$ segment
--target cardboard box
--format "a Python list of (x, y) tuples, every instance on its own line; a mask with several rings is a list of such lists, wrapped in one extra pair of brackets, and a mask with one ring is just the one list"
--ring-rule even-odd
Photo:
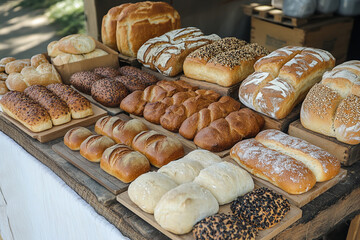
[(289, 27), (259, 19), (255, 17), (251, 17), (251, 42), (256, 42), (272, 51), (285, 46), (291, 45), (313, 47), (323, 49), (329, 51), (337, 59), (336, 64), (346, 61), (347, 53), (353, 25), (353, 19), (346, 17), (334, 17), (330, 19), (317, 20), (316, 22), (299, 27)]
[(119, 67), (118, 54), (117, 52), (106, 46), (98, 41), (95, 40), (96, 44), (96, 48), (99, 48), (107, 52), (109, 54), (102, 56), (93, 58), (61, 65), (56, 65), (53, 63), (58, 72), (61, 76), (62, 80), (65, 84), (70, 84), (69, 80), (72, 74), (77, 73), (75, 72), (86, 71), (91, 70), (97, 67), (102, 67), (106, 66), (118, 68)]

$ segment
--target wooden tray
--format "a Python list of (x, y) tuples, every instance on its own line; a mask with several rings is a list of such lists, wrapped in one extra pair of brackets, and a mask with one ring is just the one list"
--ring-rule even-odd
[(180, 77), (180, 80), (182, 80), (194, 86), (196, 86), (202, 89), (207, 89), (212, 90), (222, 95), (223, 96), (229, 96), (235, 98), (233, 99), (238, 99), (238, 93), (241, 82), (229, 87), (224, 87), (217, 84), (199, 80), (194, 79), (186, 77), (185, 75), (184, 75)]
[(31, 137), (38, 140), (39, 142), (44, 143), (64, 136), (66, 132), (72, 128), (79, 126), (88, 126), (93, 124), (100, 118), (106, 115), (106, 111), (92, 104), (92, 108), (94, 113), (93, 115), (82, 119), (73, 119), (69, 122), (58, 126), (54, 126), (50, 129), (37, 133), (35, 133), (31, 131), (19, 122), (16, 120), (7, 115), (6, 113), (2, 112), (0, 114), (15, 125), (24, 132)]
[(74, 151), (70, 149), (65, 145), (63, 141), (53, 145), (52, 148), (57, 154), (73, 165), (90, 177), (103, 186), (111, 192), (116, 195), (127, 190), (129, 184), (124, 183), (116, 178), (110, 175), (104, 171), (100, 168), (100, 163), (91, 162), (82, 156), (80, 155), (79, 151)]
[(160, 80), (164, 80), (173, 81), (179, 80), (182, 75), (182, 73), (181, 73), (177, 75), (172, 77), (163, 75), (163, 74), (159, 72), (143, 66), (141, 68), (142, 70), (155, 76)]
[[(178, 133), (175, 133), (163, 128), (161, 125), (154, 124), (148, 121), (142, 117), (137, 116), (132, 114), (130, 114), (130, 117), (137, 119), (141, 121), (151, 129), (155, 130), (165, 135), (173, 137), (177, 139), (185, 146), (193, 150), (198, 149), (200, 149), (194, 142), (183, 137)], [(219, 152), (215, 152), (213, 153), (221, 157), (225, 157), (225, 156), (229, 155), (230, 149)]]
[[(281, 189), (269, 182), (253, 175), (250, 173), (254, 179), (254, 183), (259, 186), (263, 186), (273, 190), (279, 193), (289, 200), (291, 203), (298, 207), (301, 207), (308, 203), (320, 195), (325, 192), (338, 183), (338, 182), (346, 177), (347, 171), (341, 168), (339, 174), (332, 179), (328, 181), (324, 182), (317, 182), (314, 187), (307, 192), (299, 195), (290, 194)], [(230, 156), (223, 159), (226, 161), (230, 161), (228, 162), (236, 163), (235, 159), (234, 161)]]
[(119, 107), (107, 107), (98, 102), (92, 98), (92, 96), (79, 91), (74, 87), (73, 86), (71, 87), (87, 99), (94, 104), (107, 111), (108, 114), (113, 116), (120, 113), (125, 112)]
[(141, 63), (138, 62), (137, 58), (124, 55), (120, 53), (118, 55), (119, 62), (123, 64), (119, 64), (122, 65), (130, 65), (134, 67), (140, 68), (142, 66)]
[[(157, 229), (168, 237), (173, 240), (190, 240), (194, 239), (192, 233), (192, 232), (182, 235), (178, 235), (171, 233), (163, 228), (155, 221), (154, 216), (143, 211), (135, 204), (131, 201), (128, 195), (128, 192), (126, 191), (117, 196), (117, 201), (133, 212), (141, 218)], [(270, 239), (274, 237), (279, 233), (284, 230), (299, 219), (300, 219), (302, 215), (302, 210), (292, 205), (291, 206), (290, 211), (280, 223), (269, 229), (264, 230), (259, 232), (255, 240), (266, 240)], [(230, 213), (230, 207), (231, 203), (226, 205), (220, 206), (219, 213)]]
[(332, 154), (339, 159), (342, 164), (346, 166), (349, 166), (360, 160), (360, 144), (356, 145), (351, 145), (338, 141), (336, 138), (323, 135), (324, 134), (317, 133), (307, 129), (302, 126), (300, 120), (297, 120), (290, 124), (288, 131), (289, 135), (297, 137), (305, 140), (327, 151)]

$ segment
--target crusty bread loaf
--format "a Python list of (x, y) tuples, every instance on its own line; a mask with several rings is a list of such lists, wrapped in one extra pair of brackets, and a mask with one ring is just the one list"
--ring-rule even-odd
[(122, 124), (123, 124), (123, 122), (119, 117), (113, 116), (105, 116), (97, 120), (96, 124), (95, 122), (95, 127), (94, 129), (97, 134), (104, 135), (109, 137), (113, 139), (113, 130), (117, 125)]
[(112, 80), (113, 79), (105, 78), (94, 82), (92, 85), (91, 90), (91, 95), (94, 100), (107, 107), (118, 107), (123, 99), (128, 95), (128, 92), (126, 88), (121, 82)]
[(71, 85), (72, 85), (78, 90), (89, 95), (91, 94), (91, 87), (93, 84), (95, 82), (103, 78), (103, 77), (98, 75), (91, 71), (80, 71), (82, 72), (78, 72), (71, 75), (70, 80), (69, 80)]
[(230, 113), (227, 117), (218, 119), (213, 122), (207, 127), (199, 131), (196, 135), (194, 139), (194, 143), (198, 146), (204, 149), (215, 152), (219, 152), (230, 148), (237, 142), (244, 138), (253, 137), (261, 130), (264, 125), (264, 121), (263, 117), (258, 114), (247, 108), (243, 108), (238, 111)]
[(133, 202), (140, 208), (144, 211), (153, 215), (155, 207), (160, 200), (163, 195), (170, 190), (178, 186), (174, 181), (165, 175), (158, 172), (149, 172), (144, 174), (143, 174), (133, 181), (129, 186), (128, 190), (128, 194), (132, 202)]
[(0, 64), (0, 73), (4, 73), (5, 75), (4, 71), (5, 73), (5, 64)]
[(83, 157), (92, 162), (100, 162), (103, 152), (108, 148), (116, 144), (115, 143), (111, 138), (110, 138), (106, 136), (95, 135), (91, 135), (82, 142), (80, 146), (80, 153)]
[(50, 116), (52, 121), (53, 125), (60, 125), (71, 121), (71, 114), (69, 109), (66, 103), (53, 93), (44, 86), (40, 85), (34, 85), (25, 89), (24, 93), (30, 98), (39, 103), (42, 107), (46, 109)]
[(72, 118), (75, 119), (84, 118), (93, 114), (91, 103), (84, 97), (69, 86), (61, 83), (54, 83), (56, 84), (51, 84), (46, 87), (61, 99), (67, 104), (70, 110)]
[(5, 65), (5, 71), (7, 74), (14, 73), (20, 73), (23, 68), (31, 65), (31, 63), (30, 59), (18, 59), (20, 60), (15, 60), (10, 62)]
[(0, 95), (3, 95), (9, 91), (7, 87), (6, 88), (6, 84), (5, 81), (0, 81)]
[(195, 224), (202, 219), (218, 212), (219, 206), (216, 200), (209, 190), (201, 187), (197, 184), (192, 182), (190, 183), (186, 183), (178, 186), (165, 193), (156, 206), (154, 212), (154, 218), (161, 227), (175, 234), (184, 234), (190, 232)]
[(69, 35), (59, 40), (58, 45), (58, 49), (63, 52), (71, 54), (83, 54), (91, 52), (95, 49), (96, 45), (94, 39), (91, 37), (87, 35), (83, 34), (72, 34), (74, 35)]
[(11, 117), (18, 121), (26, 127), (33, 132), (40, 132), (51, 128), (52, 124), (50, 116), (46, 110), (33, 100), (29, 98), (22, 92), (10, 91), (3, 96), (0, 100), (0, 104), (3, 111)]
[(94, 50), (88, 53), (84, 54), (83, 55), (84, 59), (89, 59), (98, 57), (107, 55), (110, 54), (105, 51), (99, 48), (95, 48)]
[(207, 44), (220, 39), (218, 35), (214, 34), (206, 36), (202, 33), (200, 29), (193, 27), (186, 27), (188, 28), (177, 29), (166, 33), (158, 37), (152, 38), (145, 42), (140, 48), (137, 55), (138, 60), (145, 66), (158, 71), (167, 76), (174, 76), (182, 72), (183, 67), (183, 63), (187, 55), (188, 55), (193, 51)]
[(142, 154), (138, 152), (131, 149), (130, 147), (123, 144), (116, 144), (106, 149), (102, 155), (100, 162), (100, 167), (106, 172), (122, 181), (122, 182), (127, 183), (131, 182), (141, 175), (149, 171), (150, 169), (150, 164), (147, 158)]
[(70, 63), (75, 62), (81, 61), (85, 59), (84, 55), (80, 54), (73, 54), (65, 53), (61, 53), (56, 56), (56, 57), (52, 59), (52, 63), (57, 66), (58, 66)]
[(0, 64), (2, 65), (6, 65), (6, 64), (15, 60), (17, 60), (13, 57), (5, 57), (1, 59), (0, 60)]
[(58, 55), (63, 53), (63, 52), (59, 50), (58, 45), (59, 47), (59, 41), (53, 41), (49, 43), (47, 47), (47, 52), (50, 57), (53, 58), (57, 57)]
[(93, 71), (94, 73), (103, 77), (104, 78), (108, 78), (112, 79), (119, 75), (120, 75), (120, 73), (118, 69), (111, 67), (96, 67), (98, 68), (94, 68)]
[(8, 74), (7, 74), (3, 72), (1, 72), (0, 75), (0, 81), (6, 81), (7, 77), (8, 79)]
[(177, 140), (158, 133), (152, 130), (150, 131), (144, 131), (135, 136), (132, 143), (132, 147), (133, 149), (142, 153), (147, 157), (152, 165), (156, 167), (161, 167), (167, 164), (172, 161), (180, 158), (184, 156), (184, 149), (181, 143)]
[(316, 182), (323, 182), (331, 179), (336, 176), (339, 172), (340, 168), (340, 162), (335, 157), (324, 150), (307, 142), (307, 141), (294, 137), (288, 135), (278, 130), (272, 129), (261, 131), (255, 138), (255, 139), (265, 146), (269, 148), (292, 157), (297, 160), (305, 164), (313, 173), (316, 178)]
[(192, 53), (185, 59), (183, 67), (184, 69), (184, 74), (188, 77), (200, 80), (216, 83), (222, 86), (228, 87), (240, 82), (254, 71), (253, 65), (259, 58), (267, 55), (269, 51), (256, 43), (248, 44), (244, 41), (231, 37), (229, 38), (225, 38), (200, 48)]
[(163, 34), (169, 31), (180, 27), (180, 17), (177, 11), (170, 5), (164, 2), (154, 2), (147, 1), (131, 4), (125, 7), (118, 16), (116, 28), (116, 41), (119, 52), (127, 56), (136, 57), (138, 49), (149, 39)]
[(219, 205), (223, 205), (233, 201), (239, 196), (241, 196), (254, 189), (254, 183), (252, 178), (249, 173), (237, 166), (231, 163), (227, 162), (221, 162), (216, 164), (212, 165), (201, 170), (199, 174), (194, 180), (194, 182), (207, 189), (211, 192), (218, 201)]
[(113, 128), (113, 139), (115, 142), (125, 144), (125, 145), (132, 146), (133, 138), (134, 140), (135, 136), (144, 131), (148, 130), (147, 126), (142, 122), (139, 120), (135, 119), (131, 119), (131, 120), (124, 122), (121, 123), (117, 125)]
[(217, 163), (222, 162), (222, 159), (217, 155), (207, 150), (201, 149), (197, 149), (192, 151), (185, 156), (184, 155), (183, 159), (187, 159), (192, 161), (196, 161), (199, 163), (205, 168), (209, 166)]
[(359, 105), (360, 99), (360, 61), (353, 60), (337, 66), (331, 71), (324, 73), (321, 84), (316, 84), (308, 93), (302, 105), (300, 116), (301, 123), (306, 128), (311, 130), (328, 136), (335, 137), (340, 141), (349, 144), (356, 144), (360, 143), (360, 133), (359, 129), (360, 123), (360, 109)]
[(256, 71), (245, 79), (242, 83), (239, 90), (239, 98), (242, 103), (248, 107), (253, 109), (275, 119), (281, 119), (286, 117), (298, 103), (302, 101), (311, 87), (316, 83), (320, 81), (322, 74), (334, 66), (335, 60), (330, 53), (320, 49), (311, 48), (295, 47), (288, 46), (274, 51), (270, 54), (258, 60), (254, 66)]
[(64, 139), (64, 144), (72, 150), (80, 150), (80, 146), (83, 141), (93, 134), (90, 130), (84, 127), (76, 127), (71, 129), (65, 134)]
[(256, 140), (252, 138), (238, 142), (230, 151), (230, 156), (242, 167), (254, 175), (268, 181), (291, 194), (300, 194), (308, 191), (316, 184), (316, 179), (313, 173), (302, 162), (298, 161), (291, 157), (266, 147)]
[(123, 66), (119, 68), (119, 70), (120, 74), (138, 79), (140, 81), (145, 83), (149, 86), (154, 84), (158, 82), (159, 80), (158, 78), (151, 74), (141, 70), (135, 67), (131, 66)]
[[(214, 121), (220, 118), (225, 118), (229, 113), (240, 110), (240, 103), (234, 99), (228, 96), (223, 96), (216, 102), (212, 103), (207, 107), (192, 115), (183, 122), (178, 132), (184, 137), (192, 140), (199, 131), (204, 128), (210, 125)], [(145, 116), (145, 110), (144, 112), (144, 118)]]
[(31, 66), (35, 68), (37, 68), (40, 64), (45, 63), (49, 63), (49, 62), (44, 54), (37, 54), (33, 56), (32, 56), (30, 60), (31, 62)]

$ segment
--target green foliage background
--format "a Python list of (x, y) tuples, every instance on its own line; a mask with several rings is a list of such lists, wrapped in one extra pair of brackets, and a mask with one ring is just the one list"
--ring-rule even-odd
[(55, 24), (59, 30), (57, 33), (60, 37), (76, 33), (85, 33), (85, 20), (84, 11), (83, 0), (23, 0), (18, 4), (23, 7), (28, 7), (34, 9), (45, 9), (46, 13), (52, 22), (52, 24)]

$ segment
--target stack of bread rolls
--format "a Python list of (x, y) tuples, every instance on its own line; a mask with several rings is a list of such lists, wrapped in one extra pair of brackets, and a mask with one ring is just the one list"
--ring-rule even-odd
[(302, 105), (300, 117), (301, 122), (304, 127), (313, 131), (329, 136), (334, 137), (338, 140), (345, 143), (354, 145), (360, 143), (360, 70), (360, 61), (354, 60), (343, 63), (337, 66), (328, 72), (324, 73), (321, 83), (315, 85), (309, 92)]
[(9, 90), (6, 85), (6, 82), (5, 82), (8, 77), (8, 73), (5, 70), (6, 64), (16, 60), (15, 58), (11, 57), (5, 57), (1, 59), (0, 60), (0, 95), (2, 95), (9, 91)]
[(167, 76), (174, 76), (183, 71), (183, 63), (188, 54), (201, 47), (221, 38), (215, 34), (205, 36), (200, 29), (193, 27), (186, 27), (188, 28), (177, 29), (166, 33), (158, 37), (152, 38), (145, 42), (138, 51), (137, 56), (138, 61), (145, 66), (158, 71)]
[(254, 72), (254, 66), (255, 61), (269, 53), (269, 51), (256, 43), (248, 44), (244, 41), (233, 37), (228, 37), (202, 47), (190, 54), (185, 60), (183, 66), (184, 74), (188, 77), (199, 80), (202, 80), (218, 84), (222, 86), (228, 87), (240, 82), (253, 72)]
[(146, 2), (131, 3), (127, 3), (111, 8), (103, 18), (102, 23), (101, 35), (103, 43), (113, 49), (117, 50), (124, 55), (134, 57), (136, 58), (138, 50), (148, 39), (159, 36), (169, 31), (180, 28), (180, 17), (177, 11), (167, 3), (163, 2), (156, 2), (144, 1)]
[(280, 119), (284, 118), (291, 112), (294, 107), (304, 99), (307, 93), (313, 85), (321, 80), (321, 77), (324, 72), (334, 67), (335, 61), (334, 57), (328, 52), (324, 50), (312, 48), (298, 47), (287, 46), (274, 51), (270, 54), (258, 60), (254, 66), (255, 72), (246, 78), (242, 83), (239, 90), (239, 98), (242, 103), (248, 107), (253, 109), (275, 119)]
[(74, 34), (62, 38), (58, 41), (53, 41), (48, 44), (47, 49), (48, 54), (52, 59), (53, 64), (57, 65), (57, 66), (65, 64), (106, 55), (109, 54), (100, 48), (96, 48), (96, 44), (93, 38), (84, 34)]

